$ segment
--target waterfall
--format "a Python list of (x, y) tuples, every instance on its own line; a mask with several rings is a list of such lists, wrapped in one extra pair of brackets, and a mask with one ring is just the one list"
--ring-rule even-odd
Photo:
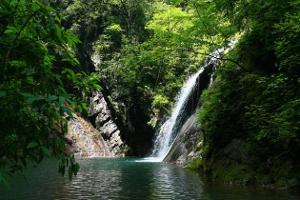
[(171, 147), (173, 139), (176, 131), (174, 130), (178, 128), (178, 124), (177, 122), (179, 121), (183, 114), (184, 109), (186, 105), (188, 98), (196, 84), (196, 81), (200, 73), (201, 74), (204, 70), (204, 68), (201, 68), (198, 72), (189, 77), (182, 88), (177, 96), (177, 101), (176, 101), (174, 109), (172, 111), (170, 118), (163, 124), (161, 128), (154, 144), (154, 149), (152, 155), (153, 157), (157, 157), (158, 159), (162, 161), (167, 154)]
[(201, 94), (204, 89), (210, 86), (212, 82), (215, 69), (220, 59), (225, 52), (231, 50), (236, 41), (232, 41), (227, 45), (229, 46), (218, 49), (209, 55), (206, 60), (204, 65), (194, 74), (189, 77), (184, 84), (180, 91), (177, 95), (174, 108), (173, 108), (170, 116), (160, 128), (154, 143), (154, 147), (151, 156), (145, 159), (146, 161), (155, 162), (162, 162), (167, 155), (171, 148), (181, 127), (188, 118), (194, 114)]

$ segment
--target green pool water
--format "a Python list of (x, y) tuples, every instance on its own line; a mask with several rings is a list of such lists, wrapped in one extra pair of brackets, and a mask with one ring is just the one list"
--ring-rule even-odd
[(284, 191), (276, 191), (224, 185), (211, 184), (203, 180), (195, 173), (183, 169), (171, 164), (144, 162), (138, 159), (99, 159), (89, 159), (79, 160), (81, 167), (79, 174), (71, 180), (65, 177), (61, 177), (57, 172), (57, 166), (55, 162), (50, 161), (46, 161), (37, 167), (26, 171), (26, 179), (19, 175), (12, 178), (12, 182), (9, 188), (0, 188), (0, 200), (52, 200), (91, 199), (134, 200), (150, 200), (163, 199), (190, 200), (194, 199), (205, 200), (283, 200), (293, 200), (300, 199), (298, 195)]

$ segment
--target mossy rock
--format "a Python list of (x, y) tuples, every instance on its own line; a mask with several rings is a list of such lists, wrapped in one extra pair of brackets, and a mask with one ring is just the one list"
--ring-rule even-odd
[(203, 165), (203, 159), (201, 158), (196, 158), (192, 160), (186, 165), (185, 169), (186, 168), (192, 170), (198, 171), (198, 170), (202, 169)]

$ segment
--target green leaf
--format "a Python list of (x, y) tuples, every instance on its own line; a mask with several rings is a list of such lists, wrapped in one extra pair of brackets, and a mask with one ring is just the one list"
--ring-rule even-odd
[(16, 35), (18, 32), (19, 31), (16, 27), (12, 26), (8, 26), (4, 33), (8, 35)]
[(32, 149), (37, 147), (38, 146), (40, 145), (36, 142), (32, 142), (27, 145), (27, 149)]
[(59, 41), (62, 41), (62, 29), (57, 25), (55, 25), (55, 33)]
[(21, 96), (22, 94), (25, 98), (27, 103), (31, 104), (36, 101), (38, 101), (44, 99), (44, 97), (38, 96), (32, 95), (34, 94), (23, 92), (25, 93), (21, 93)]
[(66, 98), (62, 96), (59, 96), (59, 105), (62, 106), (63, 106)]
[(58, 96), (52, 95), (48, 97), (48, 100), (51, 101), (56, 101), (58, 98)]
[(63, 70), (62, 73), (63, 74), (65, 74), (69, 80), (74, 81), (76, 80), (76, 75), (74, 71), (71, 69), (67, 68)]
[(88, 106), (87, 103), (83, 103), (85, 102), (81, 103), (81, 106), (82, 110), (87, 111), (88, 110)]
[(50, 157), (50, 153), (48, 149), (49, 148), (47, 148), (43, 146), (42, 145), (41, 149), (43, 153), (46, 157)]

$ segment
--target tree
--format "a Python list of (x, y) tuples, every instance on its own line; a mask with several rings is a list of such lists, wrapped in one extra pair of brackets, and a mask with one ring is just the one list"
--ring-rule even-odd
[[(73, 156), (64, 154), (65, 146), (64, 136), (67, 121), (76, 109), (81, 110), (84, 105), (80, 101), (80, 97), (73, 94), (79, 94), (84, 86), (91, 85), (97, 88), (97, 78), (83, 73), (75, 73), (73, 69), (79, 63), (76, 59), (74, 50), (79, 41), (77, 37), (61, 26), (61, 16), (48, 2), (40, 0), (2, 0), (0, 4), (0, 17), (1, 21), (0, 30), (0, 75), (0, 128), (0, 182), (4, 182), (6, 176), (18, 171), (22, 171), (27, 166), (28, 162), (39, 163), (45, 157), (53, 156), (60, 161), (59, 171), (64, 174), (67, 167), (70, 176), (77, 173), (79, 167)], [(86, 87), (84, 92), (88, 92), (88, 87)]]

